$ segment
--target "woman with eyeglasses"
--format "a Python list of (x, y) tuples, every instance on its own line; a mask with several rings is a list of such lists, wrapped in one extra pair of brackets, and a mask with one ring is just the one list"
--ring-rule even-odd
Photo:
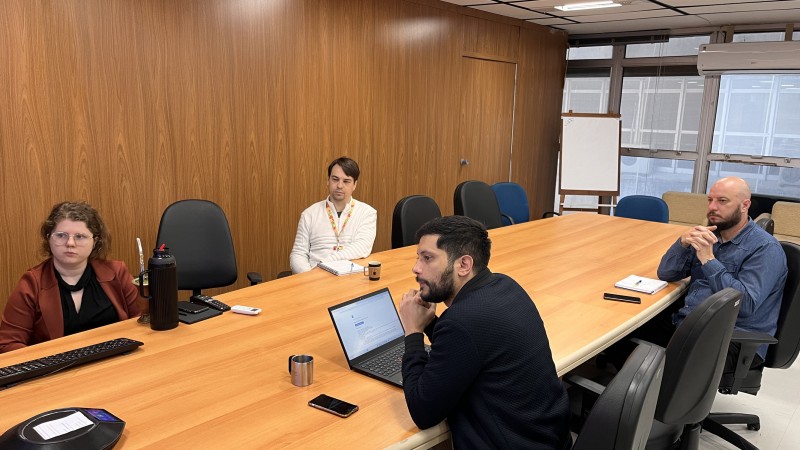
[(55, 205), (41, 227), (42, 246), (41, 251), (47, 259), (26, 272), (11, 293), (0, 321), (0, 353), (109, 324), (138, 315), (140, 311), (136, 304), (138, 294), (124, 261), (105, 260), (110, 242), (110, 235), (98, 212), (86, 202), (64, 202)]

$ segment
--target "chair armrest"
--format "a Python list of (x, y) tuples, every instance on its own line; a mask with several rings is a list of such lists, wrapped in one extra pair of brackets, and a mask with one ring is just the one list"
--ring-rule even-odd
[(599, 395), (605, 390), (605, 386), (581, 376), (572, 374), (567, 374), (569, 375), (564, 376), (563, 380), (571, 384), (571, 385), (579, 387), (585, 390), (593, 393)]
[(762, 213), (754, 220), (757, 225), (772, 235), (774, 232), (774, 221), (771, 217), (771, 214), (767, 213)]
[(574, 429), (576, 432), (582, 428), (584, 421), (588, 415), (592, 407), (606, 387), (601, 384), (576, 374), (568, 374), (563, 377), (562, 382), (568, 384), (569, 388), (567, 389), (570, 407), (570, 429)]
[(761, 214), (754, 219), (754, 221), (756, 221), (764, 219), (771, 219), (771, 213), (766, 212)]
[(663, 347), (654, 343), (637, 338), (629, 338), (628, 340), (633, 343), (637, 345), (641, 345), (643, 344), (658, 348), (661, 348), (665, 350)]
[(765, 333), (751, 332), (735, 329), (731, 338), (731, 342), (741, 343), (743, 345), (752, 343), (757, 347), (763, 344), (774, 344), (778, 342), (776, 338)]
[(542, 214), (542, 218), (552, 217), (556, 216), (560, 216), (560, 214), (556, 212), (552, 211), (549, 211)]
[(258, 272), (247, 272), (247, 277), (250, 282), (251, 286), (263, 282), (263, 278), (261, 274)]
[(642, 344), (655, 345), (651, 343), (638, 338), (629, 338), (629, 341), (635, 344), (640, 345)]
[(734, 373), (734, 380), (732, 386), (724, 389), (724, 393), (730, 394), (734, 394), (738, 393), (740, 386), (750, 370), (752, 362), (755, 357), (757, 349), (764, 344), (772, 345), (778, 342), (777, 339), (765, 333), (750, 332), (741, 330), (734, 330), (731, 338), (731, 342), (740, 344), (740, 349)]
[(512, 217), (506, 214), (501, 213), (501, 217), (502, 217), (508, 220), (511, 225), (515, 224), (515, 223)]

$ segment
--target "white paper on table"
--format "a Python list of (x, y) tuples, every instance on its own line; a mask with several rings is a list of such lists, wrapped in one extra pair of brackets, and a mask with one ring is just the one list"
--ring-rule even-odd
[(43, 439), (48, 440), (93, 424), (84, 414), (77, 410), (76, 412), (62, 418), (42, 423), (33, 427), (34, 429)]

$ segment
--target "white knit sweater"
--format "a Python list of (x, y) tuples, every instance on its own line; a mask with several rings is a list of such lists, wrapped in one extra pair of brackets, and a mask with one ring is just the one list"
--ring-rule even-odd
[(352, 214), (343, 231), (340, 231), (339, 244), (343, 247), (339, 250), (335, 250), (337, 242), (326, 208), (326, 202), (330, 207), (339, 231), (345, 223), (350, 207), (350, 202), (338, 218), (333, 204), (327, 199), (310, 206), (302, 213), (298, 225), (293, 248), (290, 255), (290, 265), (293, 273), (301, 273), (310, 270), (323, 261), (349, 260), (367, 257), (371, 253), (376, 235), (377, 211), (368, 204), (353, 199), (353, 209)]

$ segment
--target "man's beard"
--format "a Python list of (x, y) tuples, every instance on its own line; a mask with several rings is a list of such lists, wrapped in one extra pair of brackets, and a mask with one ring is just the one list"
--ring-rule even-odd
[[(742, 214), (741, 210), (737, 208), (731, 215), (728, 219), (724, 219), (717, 223), (713, 223), (711, 220), (711, 217), (708, 217), (710, 225), (716, 225), (716, 231), (720, 232), (731, 228), (738, 224), (741, 220)], [(716, 217), (721, 219), (718, 215)]]
[(422, 280), (418, 276), (415, 280), (419, 283), (428, 286), (428, 291), (425, 295), (421, 293), (422, 300), (432, 303), (438, 303), (447, 300), (453, 296), (455, 290), (453, 276), (452, 278), (453, 268), (452, 265), (443, 272), (438, 281), (433, 283)]

